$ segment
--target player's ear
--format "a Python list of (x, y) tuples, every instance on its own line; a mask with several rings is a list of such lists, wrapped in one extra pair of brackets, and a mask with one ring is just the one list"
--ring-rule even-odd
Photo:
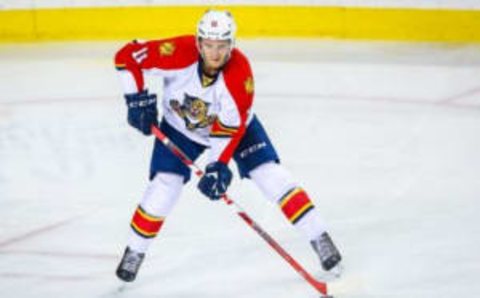
[(196, 40), (196, 45), (199, 52), (201, 49), (202, 38), (201, 37), (197, 37)]

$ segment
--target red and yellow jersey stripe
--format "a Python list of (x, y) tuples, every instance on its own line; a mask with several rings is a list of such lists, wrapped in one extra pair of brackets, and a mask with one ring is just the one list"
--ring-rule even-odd
[[(232, 157), (236, 148), (239, 144), (246, 130), (246, 124), (249, 112), (253, 103), (254, 91), (253, 74), (247, 57), (238, 49), (234, 49), (231, 54), (231, 58), (223, 70), (223, 76), (225, 84), (232, 99), (237, 114), (236, 116), (238, 121), (233, 123), (239, 123), (238, 128), (226, 127), (224, 125), (225, 130), (219, 129), (216, 135), (231, 136), (231, 139), (223, 149), (218, 159), (218, 160), (227, 164)], [(220, 118), (223, 114), (219, 114)]]
[(116, 63), (115, 66), (116, 70), (125, 70), (127, 67), (125, 63)]
[(213, 123), (210, 132), (210, 137), (226, 137), (230, 138), (234, 136), (234, 135), (238, 133), (239, 129), (238, 127), (234, 127), (225, 125), (217, 118)]

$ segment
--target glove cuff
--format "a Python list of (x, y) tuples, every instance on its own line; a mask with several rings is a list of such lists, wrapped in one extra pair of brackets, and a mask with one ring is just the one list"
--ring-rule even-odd
[(129, 108), (140, 108), (156, 104), (157, 102), (157, 96), (154, 94), (148, 94), (148, 89), (132, 94), (125, 94), (124, 96), (126, 100), (126, 103)]

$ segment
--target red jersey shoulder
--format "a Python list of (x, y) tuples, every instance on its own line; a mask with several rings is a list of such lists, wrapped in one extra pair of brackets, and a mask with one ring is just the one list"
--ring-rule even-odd
[(173, 69), (186, 67), (197, 61), (199, 56), (195, 38), (192, 34), (186, 36), (182, 36), (161, 40), (150, 45), (152, 48), (148, 50), (155, 56), (156, 66), (157, 66), (163, 69)]
[(126, 45), (116, 54), (115, 61), (118, 70), (126, 68), (132, 70), (132, 68), (148, 69), (152, 68), (169, 69), (176, 69), (186, 67), (192, 64), (198, 60), (199, 54), (196, 46), (195, 37), (192, 35), (188, 35), (165, 39), (143, 42), (133, 42)]
[(242, 109), (248, 109), (251, 105), (253, 99), (254, 87), (254, 83), (252, 71), (247, 57), (238, 49), (234, 49), (231, 54), (231, 58), (224, 69), (223, 74), (227, 87), (236, 101)]
[(232, 79), (245, 76), (252, 76), (252, 72), (250, 66), (249, 59), (238, 49), (236, 48), (232, 50), (230, 59), (224, 69), (224, 75)]

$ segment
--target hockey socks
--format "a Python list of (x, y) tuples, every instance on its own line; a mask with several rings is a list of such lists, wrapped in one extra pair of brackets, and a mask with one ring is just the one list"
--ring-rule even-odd
[(319, 257), (321, 266), (325, 271), (329, 271), (340, 263), (342, 258), (339, 252), (328, 233), (324, 230), (323, 226), (318, 226), (320, 220), (317, 215), (313, 212), (314, 206), (305, 191), (300, 188), (294, 188), (286, 193), (279, 202), (282, 211), (290, 222), (297, 226), (312, 238), (310, 242), (314, 250)]
[(278, 205), (288, 221), (306, 236), (320, 260), (321, 265), (323, 269), (328, 271), (337, 266), (340, 262), (342, 258), (337, 248), (326, 231), (326, 226), (320, 214), (316, 209), (312, 201), (306, 192), (295, 182), (290, 174), (282, 165), (275, 163), (266, 163), (253, 170), (250, 174), (253, 180), (268, 199)]
[(164, 218), (155, 216), (149, 214), (139, 205), (135, 211), (130, 225), (133, 231), (129, 243), (119, 264), (116, 271), (116, 274), (118, 278), (126, 282), (131, 282), (135, 280), (137, 274), (141, 264), (145, 257), (145, 253), (150, 243), (160, 230), (164, 222)]
[(149, 214), (140, 206), (138, 206), (135, 212), (131, 222), (131, 226), (134, 232), (140, 236), (144, 238), (152, 238), (156, 236), (160, 230), (162, 226), (164, 221), (164, 217), (157, 217)]
[(295, 181), (289, 172), (280, 164), (271, 162), (259, 166), (250, 172), (250, 176), (268, 200), (278, 205), (285, 216), (292, 224), (302, 232), (309, 241), (315, 239), (321, 235), (326, 229), (324, 222), (308, 195)]
[(297, 187), (290, 190), (279, 200), (279, 204), (282, 211), (287, 218), (292, 224), (296, 224), (298, 222), (310, 211), (314, 209), (314, 205), (313, 204), (303, 189)]
[(132, 229), (130, 235), (128, 242), (128, 246), (135, 251), (143, 253), (147, 251), (153, 240), (160, 232), (166, 218), (170, 213), (178, 199), (183, 185), (183, 176), (169, 173), (158, 173), (149, 184), (140, 203), (134, 213), (130, 225)]

